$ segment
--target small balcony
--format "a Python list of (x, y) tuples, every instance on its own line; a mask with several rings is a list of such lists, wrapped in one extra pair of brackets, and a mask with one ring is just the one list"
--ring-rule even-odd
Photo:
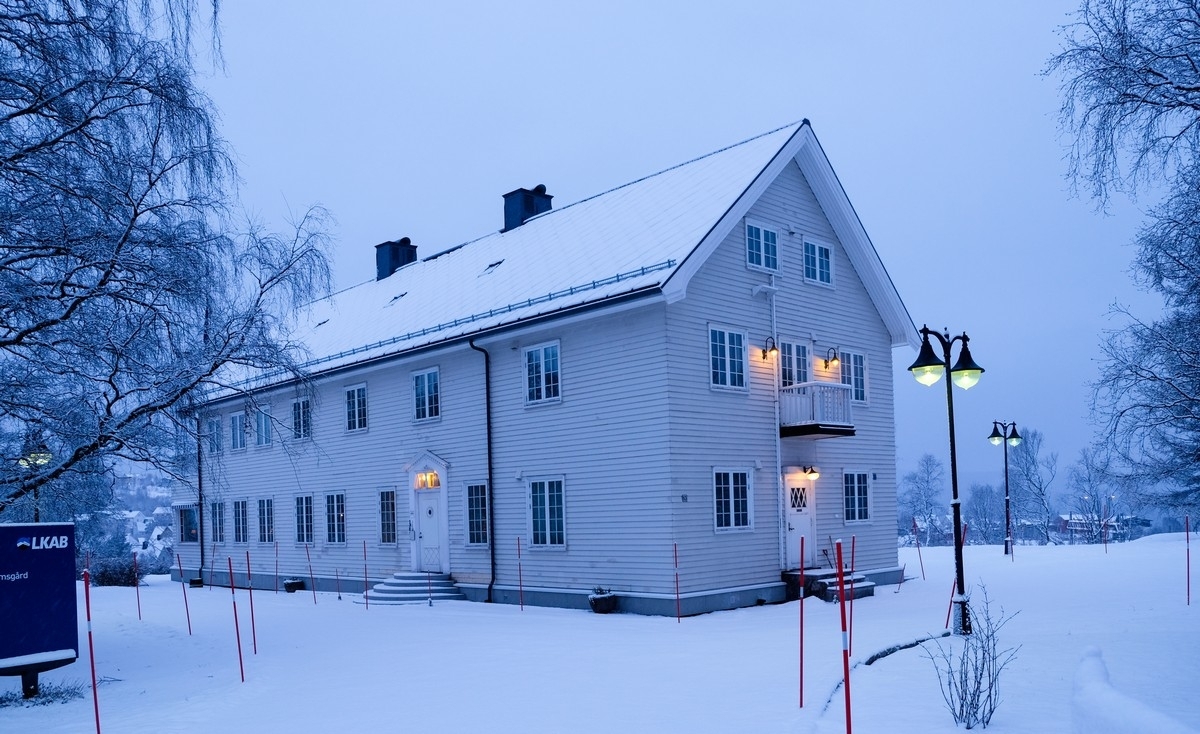
[(780, 437), (827, 438), (849, 436), (854, 436), (855, 432), (851, 410), (851, 389), (849, 385), (830, 382), (805, 382), (780, 389)]

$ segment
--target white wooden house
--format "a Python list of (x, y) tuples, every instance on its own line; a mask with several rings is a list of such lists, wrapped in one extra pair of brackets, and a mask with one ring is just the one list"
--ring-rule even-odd
[(470, 599), (583, 607), (593, 587), (612, 588), (626, 611), (667, 614), (685, 614), (782, 600), (784, 570), (832, 565), (834, 540), (855, 538), (858, 570), (881, 582), (898, 580), (892, 348), (917, 344), (917, 332), (809, 124), (805, 120), (557, 209), (543, 186), (504, 195), (504, 230), (422, 258), (408, 239), (377, 245), (378, 277), (314, 305), (302, 335), (312, 355), (305, 383), (267, 374), (244, 384), (245, 393), (212, 399), (199, 420), (203, 432), (199, 484), (174, 497), (184, 573), (227, 580), (227, 556), (241, 584), (248, 549), (256, 587), (274, 585), (276, 575), (313, 578), (321, 589), (360, 590), (398, 571), (448, 573)]

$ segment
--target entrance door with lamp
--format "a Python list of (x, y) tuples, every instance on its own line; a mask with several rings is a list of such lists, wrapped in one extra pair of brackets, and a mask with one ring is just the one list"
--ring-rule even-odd
[[(815, 535), (814, 520), (815, 479), (809, 479), (810, 473), (815, 474), (815, 470), (803, 471), (799, 468), (789, 467), (785, 474), (784, 491), (785, 495), (784, 499), (786, 530), (786, 552), (787, 566), (789, 570), (799, 569), (803, 563), (807, 567), (811, 567), (815, 549), (814, 539)], [(800, 559), (800, 549), (801, 537), (804, 537), (805, 559)]]

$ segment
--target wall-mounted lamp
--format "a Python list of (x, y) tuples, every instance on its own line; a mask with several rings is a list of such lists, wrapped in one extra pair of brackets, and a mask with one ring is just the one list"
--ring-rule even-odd
[(415, 489), (433, 489), (440, 488), (441, 484), (439, 475), (434, 469), (429, 471), (419, 472), (415, 475)]
[(802, 471), (809, 480), (815, 480), (819, 478), (820, 474), (817, 468), (813, 466), (806, 466), (802, 468)]
[(830, 348), (827, 352), (827, 354), (824, 360), (824, 365), (825, 369), (829, 369), (831, 367), (836, 367), (840, 365), (837, 346)]
[(775, 357), (778, 353), (779, 350), (773, 337), (770, 336), (766, 338), (764, 347), (762, 351), (762, 359), (766, 360), (770, 357)]

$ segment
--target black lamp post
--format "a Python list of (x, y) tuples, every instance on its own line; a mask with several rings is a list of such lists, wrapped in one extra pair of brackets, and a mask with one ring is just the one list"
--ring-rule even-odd
[[(908, 368), (918, 382), (931, 387), (949, 370), (950, 376), (946, 383), (949, 435), (950, 467), (952, 490), (952, 510), (954, 537), (956, 577), (956, 596), (954, 602), (960, 607), (955, 627), (955, 634), (966, 635), (971, 633), (971, 625), (966, 598), (963, 562), (963, 541), (960, 500), (958, 490), (952, 383), (966, 390), (976, 384), (985, 370), (973, 361), (968, 346), (969, 338), (965, 333), (951, 338), (948, 331), (944, 334), (933, 331), (924, 326), (919, 332), (924, 339), (916, 361)], [(958, 361), (951, 367), (951, 348), (955, 342), (961, 342)], [(936, 338), (941, 347), (942, 355), (937, 356), (930, 341), (931, 336)]]
[(994, 421), (994, 428), (988, 439), (993, 445), (1004, 445), (1005, 512), (1006, 523), (1005, 525), (1006, 531), (1004, 549), (1004, 555), (1010, 555), (1012, 551), (1013, 538), (1011, 521), (1008, 450), (1008, 446), (1017, 447), (1023, 439), (1018, 433), (1014, 422)]
[[(31, 479), (40, 468), (48, 463), (53, 457), (44, 443), (40, 443), (35, 447), (27, 447), (24, 456), (18, 460), (18, 465), (31, 471)], [(39, 485), (35, 484), (32, 489), (33, 499), (33, 523), (40, 523), (39, 491)]]

